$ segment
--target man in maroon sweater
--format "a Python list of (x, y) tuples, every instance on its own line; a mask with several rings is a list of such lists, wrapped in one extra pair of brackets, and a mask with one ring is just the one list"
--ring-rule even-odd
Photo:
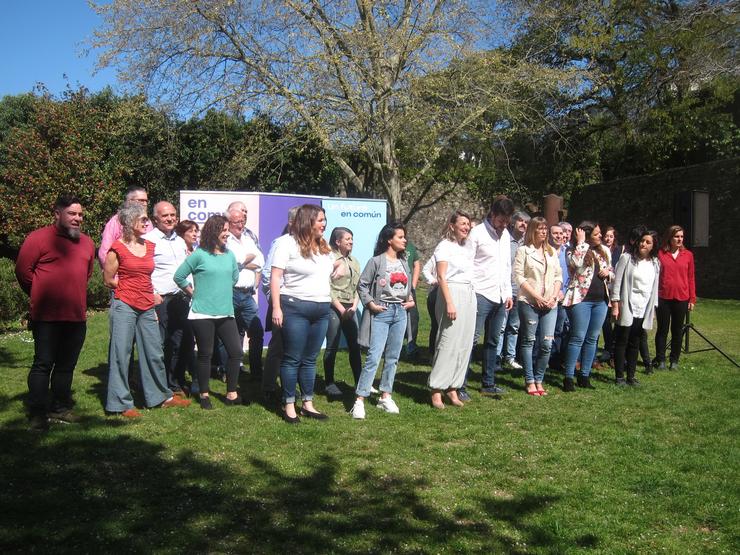
[[(28, 378), (30, 423), (34, 430), (47, 430), (49, 420), (61, 422), (74, 422), (79, 419), (72, 411), (71, 389), (73, 374), (86, 333), (87, 284), (94, 268), (95, 250), (93, 241), (80, 230), (83, 217), (83, 209), (78, 198), (68, 195), (61, 195), (54, 204), (54, 223), (30, 233), (21, 247), (16, 263), (16, 276), (22, 288), (30, 297), (30, 317), (34, 343), (34, 358)], [(50, 385), (52, 397), (51, 405), (46, 409)]]

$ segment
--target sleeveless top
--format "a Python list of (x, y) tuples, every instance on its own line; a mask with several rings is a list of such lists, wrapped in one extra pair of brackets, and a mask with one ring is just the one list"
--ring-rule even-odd
[(110, 248), (118, 255), (119, 266), (118, 271), (118, 286), (115, 290), (114, 297), (137, 310), (148, 310), (154, 306), (153, 286), (151, 279), (151, 275), (154, 270), (154, 256), (155, 244), (145, 239), (146, 253), (140, 257), (133, 254), (121, 241), (117, 239)]

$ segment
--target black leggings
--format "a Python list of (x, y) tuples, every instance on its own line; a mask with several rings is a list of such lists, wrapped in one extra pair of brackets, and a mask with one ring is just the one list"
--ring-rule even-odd
[[(349, 352), (349, 360), (356, 386), (357, 385), (362, 367), (361, 349), (358, 343), (358, 328), (357, 321), (354, 314), (351, 318), (342, 318), (339, 314), (336, 308), (332, 306), (330, 312), (326, 340), (326, 346), (323, 358), (324, 372), (326, 384), (334, 383), (335, 379), (334, 372), (336, 355), (342, 333), (343, 333), (346, 339)], [(342, 303), (345, 309), (353, 305)]]
[(615, 378), (622, 379), (626, 370), (627, 378), (631, 380), (634, 379), (639, 349), (643, 332), (643, 318), (634, 318), (631, 326), (615, 326)]
[(190, 322), (196, 339), (198, 350), (198, 375), (200, 394), (209, 392), (210, 367), (214, 346), (215, 335), (218, 335), (226, 349), (228, 357), (227, 364), (227, 392), (233, 392), (237, 390), (240, 363), (242, 358), (241, 342), (235, 318), (224, 318), (212, 319), (192, 319)]
[(668, 332), (670, 326), (671, 337), (670, 358), (670, 363), (678, 363), (681, 349), (681, 343), (683, 335), (683, 327), (688, 309), (688, 300), (681, 301), (677, 300), (671, 300), (659, 298), (658, 306), (656, 311), (657, 323), (657, 328), (655, 340), (656, 353), (655, 360), (658, 362), (665, 362), (665, 355)]

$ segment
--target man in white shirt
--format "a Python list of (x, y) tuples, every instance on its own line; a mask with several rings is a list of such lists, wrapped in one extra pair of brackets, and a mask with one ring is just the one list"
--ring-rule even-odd
[[(495, 371), (501, 368), (497, 359), (498, 346), (507, 317), (507, 312), (512, 306), (510, 236), (507, 227), (514, 211), (514, 205), (510, 199), (502, 196), (494, 200), (487, 218), (471, 230), (468, 239), (475, 253), (473, 273), (473, 284), (476, 294), (477, 306), (476, 329), (473, 346), (477, 344), (482, 331), (484, 331), (484, 344), (482, 381), (481, 394), (499, 394), (504, 393), (503, 389), (495, 385)], [(464, 385), (458, 396), (463, 400), (469, 398)]]
[(156, 204), (153, 211), (154, 229), (143, 236), (145, 239), (155, 244), (154, 260), (155, 266), (152, 276), (155, 305), (162, 342), (169, 388), (176, 394), (184, 395), (185, 381), (185, 370), (193, 351), (193, 336), (187, 321), (189, 309), (189, 300), (173, 280), (174, 273), (187, 256), (187, 247), (183, 239), (174, 232), (178, 220), (177, 211), (171, 203), (163, 201)]
[(262, 353), (264, 338), (264, 329), (259, 316), (257, 304), (254, 297), (261, 280), (260, 274), (264, 265), (264, 257), (256, 242), (246, 230), (247, 212), (243, 204), (237, 206), (233, 203), (227, 213), (229, 232), (226, 244), (227, 249), (233, 253), (236, 259), (239, 270), (239, 278), (233, 289), (233, 302), (237, 325), (242, 341), (246, 333), (249, 339), (249, 357), (250, 371), (253, 378), (262, 377)]

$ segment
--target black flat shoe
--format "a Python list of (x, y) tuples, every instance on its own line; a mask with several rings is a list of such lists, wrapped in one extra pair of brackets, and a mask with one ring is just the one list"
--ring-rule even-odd
[(300, 419), (298, 416), (292, 417), (288, 416), (284, 411), (282, 414), (282, 418), (286, 423), (291, 424), (296, 424), (300, 423)]
[(309, 411), (305, 409), (301, 408), (300, 413), (301, 416), (318, 420), (324, 420), (329, 419), (327, 415), (322, 413)]
[(233, 399), (224, 398), (224, 404), (228, 406), (236, 406), (240, 405), (245, 404), (242, 399), (241, 395), (237, 394), (237, 397)]
[(199, 403), (201, 408), (205, 410), (212, 410), (213, 408), (210, 398), (211, 397), (199, 397)]

